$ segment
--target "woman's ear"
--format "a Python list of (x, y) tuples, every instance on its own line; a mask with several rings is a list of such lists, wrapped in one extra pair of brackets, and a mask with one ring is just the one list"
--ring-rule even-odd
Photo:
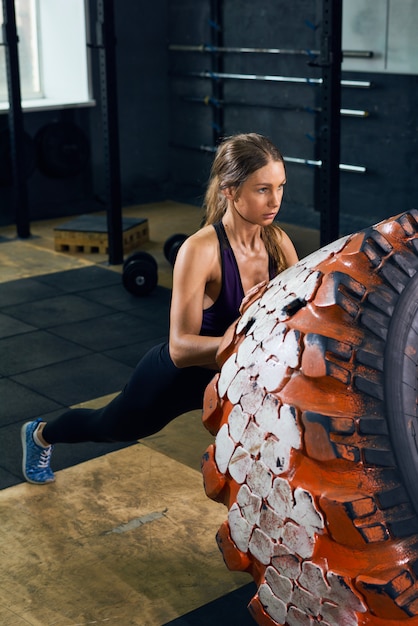
[(232, 200), (233, 202), (236, 198), (236, 188), (231, 186), (223, 189), (222, 188), (222, 193), (226, 198), (228, 200)]

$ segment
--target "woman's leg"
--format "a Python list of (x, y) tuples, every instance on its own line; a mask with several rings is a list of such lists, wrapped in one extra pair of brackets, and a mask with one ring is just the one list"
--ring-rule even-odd
[(61, 443), (74, 443), (84, 441), (133, 441), (157, 432), (178, 415), (202, 406), (204, 390), (215, 373), (208, 370), (196, 367), (179, 369), (173, 363), (170, 357), (167, 344), (161, 344), (150, 350), (137, 365), (128, 383), (120, 394), (113, 399), (107, 406), (99, 409), (70, 409), (54, 420), (46, 424), (42, 434), (45, 440), (50, 444)]
[[(170, 357), (167, 343), (152, 348), (139, 362), (124, 390), (106, 406), (100, 409), (70, 409), (54, 420), (45, 424), (41, 437), (50, 445), (57, 443), (74, 443), (86, 441), (106, 442), (125, 441), (133, 441), (157, 432), (176, 417), (188, 411), (202, 407), (204, 390), (214, 375), (213, 371), (195, 367), (178, 369), (173, 363)], [(36, 431), (39, 425), (31, 421), (22, 428), (22, 440), (24, 449), (23, 472), (28, 481), (39, 483), (50, 482), (55, 479), (49, 465), (51, 448), (44, 450), (36, 442)]]

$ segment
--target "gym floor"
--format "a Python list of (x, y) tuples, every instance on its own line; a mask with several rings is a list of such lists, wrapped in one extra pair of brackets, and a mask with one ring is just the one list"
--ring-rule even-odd
[[(151, 253), (158, 262), (159, 284), (150, 295), (139, 299), (126, 292), (121, 281), (122, 266), (110, 266), (105, 254), (65, 253), (54, 250), (54, 228), (73, 218), (32, 223), (30, 239), (17, 239), (14, 225), (0, 228), (0, 442), (0, 504), (2, 527), (0, 550), (4, 577), (0, 591), (0, 624), (7, 626), (83, 626), (88, 624), (128, 626), (250, 626), (254, 623), (246, 607), (255, 590), (251, 578), (245, 573), (227, 571), (214, 538), (227, 510), (204, 495), (199, 459), (213, 440), (202, 424), (199, 410), (180, 417), (159, 433), (131, 445), (87, 444), (57, 446), (52, 459), (57, 481), (47, 486), (28, 485), (21, 476), (20, 428), (25, 421), (39, 417), (51, 418), (69, 406), (100, 406), (120, 390), (141, 355), (152, 345), (167, 336), (171, 280), (171, 267), (163, 255), (164, 241), (175, 232), (190, 234), (198, 228), (202, 215), (198, 208), (169, 201), (124, 209), (124, 217), (147, 218), (151, 237), (140, 249)], [(283, 223), (301, 258), (319, 247), (319, 231)]]

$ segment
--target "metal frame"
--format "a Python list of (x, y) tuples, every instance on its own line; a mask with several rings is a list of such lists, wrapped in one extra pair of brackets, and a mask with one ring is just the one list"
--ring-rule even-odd
[(340, 119), (341, 97), (341, 74), (342, 52), (341, 48), (342, 34), (342, 0), (323, 0), (322, 12), (321, 52), (318, 64), (322, 70), (321, 107), (319, 122), (319, 160), (320, 160), (318, 197), (320, 214), (320, 245), (323, 246), (339, 237), (340, 187), (340, 162), (341, 126)]
[(4, 29), (7, 79), (9, 102), (9, 109), (8, 113), (11, 157), (13, 180), (13, 204), (16, 221), (17, 235), (21, 238), (30, 238), (30, 226), (28, 192), (27, 187), (25, 161), (24, 132), (23, 115), (21, 101), (20, 76), (18, 53), (18, 41), (14, 0), (2, 0), (4, 19)]
[[(222, 55), (220, 51), (223, 44), (223, 25), (222, 0), (210, 0), (210, 10), (211, 40), (212, 46), (215, 52), (211, 58), (211, 61), (213, 73), (222, 73), (224, 68)], [(212, 132), (213, 142), (216, 146), (224, 133), (224, 110), (221, 108), (214, 108), (212, 112), (213, 117)], [(213, 81), (212, 86), (212, 95), (215, 100), (222, 100), (224, 96), (223, 81)]]
[(123, 244), (121, 194), (120, 158), (119, 141), (118, 114), (117, 94), (116, 45), (114, 10), (114, 0), (97, 0), (97, 22), (96, 26), (97, 46), (99, 54), (100, 88), (105, 160), (105, 172), (107, 196), (106, 201), (109, 251), (109, 264), (119, 264), (123, 262)]
[[(320, 51), (312, 50), (269, 48), (223, 47), (221, 37), (213, 38), (211, 43), (198, 46), (174, 44), (168, 46), (171, 51), (211, 53), (212, 59), (217, 58), (217, 64), (212, 63), (212, 71), (195, 71), (183, 73), (176, 72), (174, 75), (204, 78), (212, 81), (213, 98), (205, 98), (200, 101), (211, 105), (215, 116), (221, 116), (225, 105), (221, 93), (224, 79), (264, 81), (317, 85), (321, 86), (320, 103), (315, 112), (319, 113), (318, 150), (318, 158), (312, 160), (287, 157), (289, 161), (317, 167), (319, 183), (315, 203), (320, 212), (320, 232), (321, 246), (339, 237), (340, 185), (340, 170), (359, 173), (366, 172), (366, 167), (340, 164), (341, 122), (341, 115), (367, 116), (367, 112), (341, 109), (341, 87), (372, 88), (371, 81), (341, 80), (342, 57), (373, 58), (373, 52), (352, 50), (342, 51), (342, 0), (322, 0), (322, 10)], [(322, 76), (318, 78), (250, 74), (228, 73), (222, 71), (220, 53), (262, 53), (292, 55), (307, 55), (312, 58), (309, 66), (321, 68)], [(215, 6), (220, 13), (220, 0), (211, 0), (212, 17)], [(212, 147), (200, 145), (197, 149), (212, 152)], [(220, 21), (219, 13), (215, 23)]]

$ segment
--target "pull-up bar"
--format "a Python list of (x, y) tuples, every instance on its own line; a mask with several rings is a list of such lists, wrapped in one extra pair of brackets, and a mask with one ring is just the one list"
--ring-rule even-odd
[[(320, 168), (324, 165), (321, 160), (308, 159), (283, 155), (283, 158), (285, 162), (309, 166), (312, 167)], [(171, 146), (174, 147), (189, 150), (196, 150), (209, 153), (216, 153), (217, 147), (209, 145), (203, 144), (196, 146), (185, 145), (183, 144), (172, 143)], [(338, 167), (340, 171), (358, 174), (364, 174), (368, 171), (365, 166), (361, 166), (349, 164), (340, 163)]]
[[(299, 83), (302, 84), (323, 85), (323, 78), (295, 77), (275, 75), (242, 74), (238, 73), (213, 72), (207, 71), (192, 71), (187, 73), (175, 72), (172, 74), (176, 76), (193, 77), (197, 77), (216, 80), (221, 79), (249, 80), (273, 82)], [(370, 81), (340, 80), (341, 87), (365, 88), (369, 88), (373, 85)]]
[[(303, 55), (311, 57), (320, 55), (320, 50), (298, 49), (264, 48), (244, 47), (231, 47), (215, 46), (208, 44), (192, 45), (174, 44), (170, 44), (168, 49), (172, 51), (189, 52), (212, 53), (233, 53), (256, 54), (297, 55)], [(360, 58), (369, 59), (374, 57), (373, 51), (349, 50), (342, 51), (343, 57), (350, 58)]]
[[(313, 114), (320, 113), (322, 108), (318, 107), (312, 107), (306, 106), (302, 107), (286, 105), (282, 105), (273, 103), (268, 104), (243, 101), (232, 101), (218, 100), (210, 96), (200, 97), (188, 96), (184, 96), (181, 98), (185, 101), (205, 104), (206, 106), (211, 105), (217, 108), (232, 106), (255, 107), (260, 108), (260, 107), (277, 109), (279, 110), (297, 112), (305, 112)], [(348, 117), (365, 118), (369, 116), (369, 112), (366, 110), (359, 110), (355, 109), (341, 108), (340, 111), (341, 116)]]

